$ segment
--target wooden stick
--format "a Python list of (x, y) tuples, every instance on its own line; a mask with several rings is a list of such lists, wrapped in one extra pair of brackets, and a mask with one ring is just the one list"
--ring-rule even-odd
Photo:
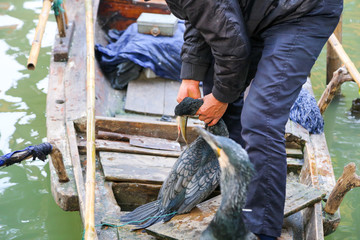
[(129, 142), (130, 140), (131, 135), (123, 134), (114, 132), (98, 131), (97, 136), (98, 139), (111, 140), (118, 141), (122, 141)]
[(66, 26), (63, 13), (59, 10), (59, 14), (57, 15), (55, 15), (56, 20), (58, 29), (59, 37), (64, 38), (62, 37), (66, 37), (65, 24)]
[(93, 9), (92, 0), (85, 0), (86, 20), (86, 30), (87, 52), (87, 123), (87, 158), (86, 181), (86, 195), (85, 218), (85, 239), (87, 240), (94, 239), (98, 239), (95, 230), (95, 218), (94, 214), (95, 196), (95, 131), (95, 69), (94, 38)]
[(54, 166), (59, 179), (59, 182), (67, 182), (70, 180), (67, 175), (63, 160), (62, 154), (61, 152), (53, 142), (51, 144), (53, 148), (52, 147), (52, 151), (50, 154), (52, 162)]
[(338, 180), (329, 197), (326, 203), (324, 211), (330, 214), (334, 214), (336, 212), (340, 205), (346, 193), (352, 189), (356, 187), (360, 187), (360, 177), (355, 173), (356, 169), (356, 164), (352, 162), (350, 163), (344, 167), (344, 170), (342, 175)]
[(346, 68), (342, 67), (333, 73), (333, 77), (331, 81), (328, 84), (318, 102), (318, 106), (320, 110), (321, 114), (323, 114), (329, 105), (340, 88), (342, 83), (349, 81), (353, 81)]
[(62, 6), (64, 10), (64, 14), (65, 26), (67, 28), (69, 23), (66, 9), (65, 3), (63, 3)]
[(35, 31), (35, 34), (27, 64), (27, 68), (30, 70), (35, 70), (36, 65), (41, 46), (41, 44), (44, 32), (48, 18), (49, 14), (51, 8), (52, 0), (44, 0), (42, 10), (39, 16), (39, 21)]
[(344, 64), (348, 70), (350, 74), (353, 79), (357, 84), (360, 89), (360, 74), (358, 70), (356, 68), (354, 64), (346, 53), (341, 44), (338, 40), (336, 36), (333, 33), (328, 40), (338, 55), (341, 60)]

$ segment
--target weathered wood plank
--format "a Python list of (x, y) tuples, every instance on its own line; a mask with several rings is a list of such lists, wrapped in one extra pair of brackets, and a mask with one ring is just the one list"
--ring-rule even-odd
[(70, 22), (67, 27), (66, 30), (66, 37), (61, 37), (57, 34), (55, 38), (55, 41), (54, 46), (52, 51), (53, 53), (55, 63), (56, 62), (65, 62), (68, 60), (69, 56), (70, 49), (75, 26), (74, 22)]
[(300, 178), (302, 183), (315, 186), (330, 192), (335, 185), (335, 179), (331, 161), (330, 156), (326, 143), (325, 135), (323, 134), (314, 134), (310, 135), (310, 141), (306, 143), (304, 150), (304, 166), (302, 171), (300, 174)]
[(324, 240), (324, 235), (322, 217), (322, 208), (321, 203), (317, 203), (312, 207), (310, 207), (304, 210), (304, 223), (305, 235), (304, 239)]
[[(177, 125), (175, 121), (170, 122), (160, 121), (159, 118), (149, 117), (140, 117), (135, 115), (125, 116), (122, 115), (115, 118), (111, 117), (104, 117), (100, 116), (96, 117), (96, 125), (98, 131), (103, 131), (121, 133), (131, 135), (136, 135), (149, 137), (162, 138), (170, 140), (176, 140), (178, 136), (178, 132)], [(194, 140), (198, 135), (195, 130), (195, 126), (203, 126), (203, 123), (196, 120), (191, 119), (188, 123), (187, 135), (190, 142)], [(83, 121), (83, 118), (78, 118), (75, 122), (77, 129), (81, 132), (86, 132), (86, 122)]]
[[(95, 197), (95, 223), (97, 235), (99, 240), (118, 239), (118, 232), (117, 228), (102, 228), (102, 220), (106, 217), (110, 218), (119, 219), (121, 215), (120, 208), (116, 201), (111, 187), (111, 183), (105, 181), (105, 178), (101, 168), (101, 166), (97, 157), (96, 162), (96, 171), (95, 176), (96, 180)], [(81, 155), (80, 159), (82, 163), (86, 163), (86, 155)]]
[(73, 167), (75, 183), (76, 183), (76, 187), (78, 195), (79, 205), (80, 214), (82, 218), (83, 224), (84, 222), (85, 206), (85, 183), (84, 179), (83, 172), (80, 160), (80, 157), (77, 146), (76, 133), (73, 122), (70, 121), (66, 123), (67, 129), (67, 135), (69, 143), (71, 159)]
[(111, 181), (132, 182), (155, 183), (161, 184), (165, 180), (169, 173), (172, 167), (176, 160), (176, 158), (153, 156), (142, 155), (134, 154), (118, 153), (104, 152), (100, 152), (100, 157), (104, 172), (106, 181)]
[(180, 86), (180, 82), (170, 80), (166, 80), (165, 84), (164, 101), (164, 111), (163, 113), (164, 115), (173, 116), (175, 115), (174, 110), (177, 104), (178, 104), (176, 100), (178, 91)]
[(287, 168), (288, 172), (300, 173), (301, 169), (303, 165), (304, 161), (303, 159), (294, 158), (290, 157), (287, 157)]
[(176, 151), (181, 151), (181, 147), (179, 143), (180, 142), (165, 139), (155, 138), (146, 137), (142, 136), (134, 135), (123, 134), (110, 132), (98, 131), (96, 138), (100, 139), (116, 141), (120, 141), (129, 142), (130, 146), (134, 146), (146, 148), (163, 150)]
[[(331, 161), (326, 142), (325, 135), (323, 134), (313, 134), (309, 135), (309, 139), (306, 143), (304, 149), (304, 165), (300, 173), (300, 182), (306, 185), (313, 186), (329, 192), (331, 191), (335, 184), (335, 179)], [(304, 220), (306, 224), (305, 229), (305, 236), (311, 239), (324, 239), (324, 231), (322, 217), (322, 208), (320, 202), (312, 208), (304, 209)], [(306, 82), (303, 87), (313, 94), (310, 78)], [(327, 229), (331, 229), (331, 227), (327, 227)], [(339, 218), (340, 214), (338, 214)]]
[(86, 44), (84, 44), (85, 40), (86, 33), (85, 24), (85, 8), (83, 2), (78, 2), (80, 3), (75, 5), (78, 7), (78, 11), (75, 17), (69, 19), (74, 19), (74, 22), (76, 22), (76, 30), (73, 35), (71, 49), (69, 58), (66, 67), (64, 79), (65, 79), (66, 112), (66, 121), (72, 121), (81, 117), (86, 116), (86, 71), (82, 71), (81, 69), (86, 69)]
[(286, 148), (286, 153), (287, 157), (289, 157), (301, 159), (303, 158), (303, 154), (302, 150), (298, 149), (292, 149)]
[[(114, 141), (110, 141), (98, 139), (95, 142), (97, 152), (98, 151), (103, 151), (114, 152), (127, 153), (142, 154), (155, 156), (170, 157), (178, 157), (181, 153), (177, 151), (172, 151), (160, 150), (144, 148), (132, 146), (127, 142)], [(86, 147), (86, 141), (82, 140), (78, 143), (79, 150), (81, 153), (85, 153)]]
[(292, 121), (289, 119), (285, 127), (285, 137), (288, 142), (295, 141), (296, 141), (300, 144), (304, 144), (307, 141), (309, 141), (309, 133), (307, 130), (297, 123)]
[(47, 117), (46, 121), (47, 129), (47, 140), (50, 142), (54, 142), (61, 152), (63, 156), (63, 161), (68, 175), (70, 179), (70, 181), (66, 183), (59, 183), (55, 168), (54, 167), (52, 161), (49, 162), (51, 185), (51, 191), (55, 201), (63, 210), (70, 211), (74, 211), (79, 209), (78, 197), (74, 179), (74, 177), (68, 143), (66, 140), (65, 116), (64, 115), (65, 109), (64, 76), (65, 63), (56, 63), (52, 60), (51, 60), (49, 76), (46, 112)]
[(202, 203), (197, 205), (191, 212), (187, 214), (177, 215), (172, 218), (171, 221), (164, 223), (158, 223), (146, 229), (147, 232), (161, 239), (199, 239), (199, 237), (208, 225), (212, 219), (219, 205), (221, 200), (221, 196), (218, 196)]
[(176, 141), (171, 141), (166, 139), (154, 138), (144, 137), (140, 136), (138, 137), (134, 137), (130, 138), (129, 145), (134, 146), (151, 149), (165, 150), (172, 151), (177, 151), (177, 152), (181, 151), (181, 147), (179, 143)]
[[(158, 223), (145, 230), (153, 235), (162, 239), (198, 239), (202, 231), (205, 229), (212, 219), (221, 201), (221, 195), (220, 195), (209, 200), (199, 204), (189, 213), (176, 216), (168, 222), (164, 223)], [(284, 216), (287, 217), (302, 210), (303, 209), (311, 206), (320, 201), (324, 194), (317, 190), (299, 183), (292, 182), (287, 184), (287, 191)], [(283, 239), (290, 239), (293, 234), (290, 229), (284, 229), (283, 236), (282, 234)]]
[(300, 211), (301, 210), (305, 208), (313, 205), (318, 202), (320, 202), (323, 197), (325, 197), (326, 193), (299, 183), (289, 182), (291, 183), (287, 183), (286, 188), (286, 200), (285, 204), (284, 217), (290, 216), (290, 215)]
[(164, 111), (165, 89), (165, 79), (159, 78), (147, 79), (141, 75), (138, 79), (132, 81), (128, 83), (125, 105), (125, 110), (127, 111), (141, 113), (146, 114), (159, 115), (163, 115)]
[(134, 209), (146, 203), (157, 200), (158, 193), (161, 187), (161, 184), (149, 184), (143, 183), (113, 182), (112, 187), (117, 203), (121, 207), (122, 211), (129, 211)]

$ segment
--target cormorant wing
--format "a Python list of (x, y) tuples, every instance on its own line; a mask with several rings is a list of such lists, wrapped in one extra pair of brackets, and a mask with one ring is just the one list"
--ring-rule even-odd
[(202, 138), (198, 138), (186, 148), (175, 163), (168, 177), (163, 184), (159, 194), (158, 199), (162, 201), (162, 206), (169, 209), (180, 206), (184, 199), (187, 186), (191, 181), (191, 180), (198, 170), (203, 160), (201, 156), (203, 156), (204, 147), (201, 146), (208, 146)]
[(186, 189), (185, 198), (184, 202), (180, 208), (179, 207), (178, 213), (185, 213), (190, 211), (199, 203), (207, 198), (216, 188), (219, 184), (220, 178), (220, 167), (218, 161), (213, 151), (211, 156), (209, 156), (210, 160), (200, 167), (196, 174), (192, 178)]

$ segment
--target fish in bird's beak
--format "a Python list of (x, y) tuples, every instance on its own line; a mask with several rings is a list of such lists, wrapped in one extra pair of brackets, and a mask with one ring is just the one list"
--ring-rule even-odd
[(176, 118), (178, 130), (178, 135), (177, 140), (179, 143), (180, 137), (181, 135), (183, 139), (188, 146), (187, 137), (187, 126), (188, 116), (177, 116)]

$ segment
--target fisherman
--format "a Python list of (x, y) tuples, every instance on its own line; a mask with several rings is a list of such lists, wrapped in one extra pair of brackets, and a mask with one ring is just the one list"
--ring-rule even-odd
[[(179, 18), (185, 20), (186, 28), (182, 50), (182, 62), (181, 77), (182, 81), (176, 101), (181, 102), (185, 97), (200, 98), (199, 82), (203, 80), (204, 104), (198, 111), (199, 119), (212, 126), (222, 117), (226, 123), (231, 137), (245, 148), (251, 161), (255, 165), (256, 174), (250, 183), (243, 215), (247, 228), (261, 239), (275, 239), (280, 236), (283, 222), (287, 165), (284, 140), (285, 126), (289, 116), (289, 112), (326, 41), (337, 25), (343, 4), (341, 0), (272, 0), (268, 1), (256, 0), (166, 0), (171, 12)], [(244, 90), (250, 85), (245, 101)]]

